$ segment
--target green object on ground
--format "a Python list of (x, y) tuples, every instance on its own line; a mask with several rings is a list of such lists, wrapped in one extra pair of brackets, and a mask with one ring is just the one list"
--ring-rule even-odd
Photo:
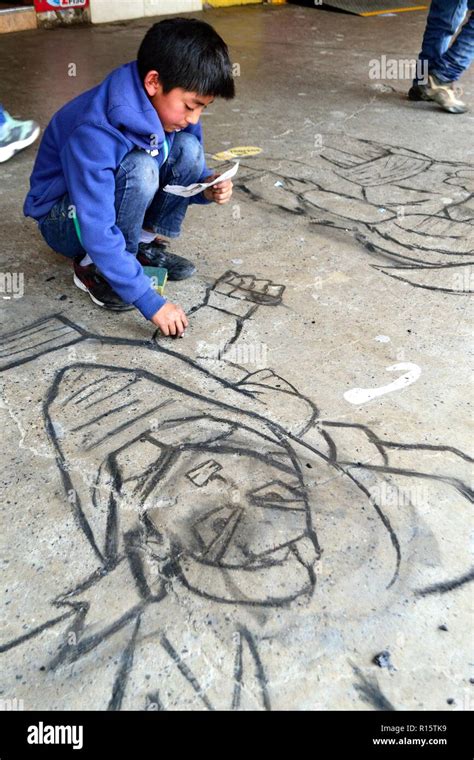
[(166, 268), (149, 266), (143, 266), (143, 272), (151, 278), (153, 287), (160, 295), (164, 296), (164, 290), (168, 275), (168, 271)]

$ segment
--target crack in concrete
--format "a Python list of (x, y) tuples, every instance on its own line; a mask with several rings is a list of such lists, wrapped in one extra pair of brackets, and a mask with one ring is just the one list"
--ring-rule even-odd
[[(13, 411), (3, 395), (0, 399), (0, 409), (6, 410), (18, 429), (20, 435), (19, 448), (28, 451), (34, 455), (46, 459), (54, 460), (54, 455), (51, 453), (43, 453), (34, 447), (25, 444), (25, 439), (27, 435), (27, 431), (23, 428), (19, 419)], [(47, 443), (40, 444), (46, 448), (47, 448)]]

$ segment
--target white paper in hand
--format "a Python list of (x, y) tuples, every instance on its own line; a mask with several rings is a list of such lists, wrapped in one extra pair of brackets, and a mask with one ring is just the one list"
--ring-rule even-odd
[[(188, 186), (174, 185), (167, 185), (163, 188), (166, 192), (183, 197), (190, 197), (199, 193), (217, 183), (231, 178), (238, 172), (239, 163), (237, 160), (232, 167), (208, 183), (195, 183)], [(216, 169), (218, 172), (218, 167)]]

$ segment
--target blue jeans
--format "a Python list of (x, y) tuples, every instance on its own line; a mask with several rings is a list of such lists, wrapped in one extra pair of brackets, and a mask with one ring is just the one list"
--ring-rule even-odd
[[(142, 227), (171, 238), (178, 237), (190, 200), (164, 192), (162, 188), (167, 184), (189, 185), (199, 180), (204, 170), (204, 152), (199, 140), (192, 134), (181, 132), (176, 134), (167, 160), (160, 170), (157, 161), (143, 150), (135, 149), (128, 153), (120, 163), (115, 174), (115, 198), (116, 224), (124, 236), (127, 251), (136, 255)], [(71, 205), (69, 195), (65, 194), (52, 208), (40, 225), (40, 230), (45, 240), (52, 249), (70, 258), (86, 253), (78, 238), (70, 211)]]
[(457, 80), (470, 65), (474, 57), (474, 14), (470, 14), (451, 47), (449, 43), (466, 16), (466, 12), (474, 10), (474, 0), (432, 0), (429, 12), (420, 55), (420, 60), (427, 61), (429, 73), (434, 74), (441, 82), (449, 82)]
[(6, 119), (5, 120), (4, 110), (1, 104), (0, 105), (0, 126), (5, 123)]

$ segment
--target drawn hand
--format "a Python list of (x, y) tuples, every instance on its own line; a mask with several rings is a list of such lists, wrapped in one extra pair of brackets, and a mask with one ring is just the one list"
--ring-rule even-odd
[(284, 285), (276, 284), (267, 279), (258, 279), (251, 275), (241, 275), (232, 271), (228, 271), (220, 278), (216, 282), (212, 288), (217, 292), (237, 299), (244, 300), (263, 305), (276, 305), (281, 303), (282, 297), (285, 287)]

